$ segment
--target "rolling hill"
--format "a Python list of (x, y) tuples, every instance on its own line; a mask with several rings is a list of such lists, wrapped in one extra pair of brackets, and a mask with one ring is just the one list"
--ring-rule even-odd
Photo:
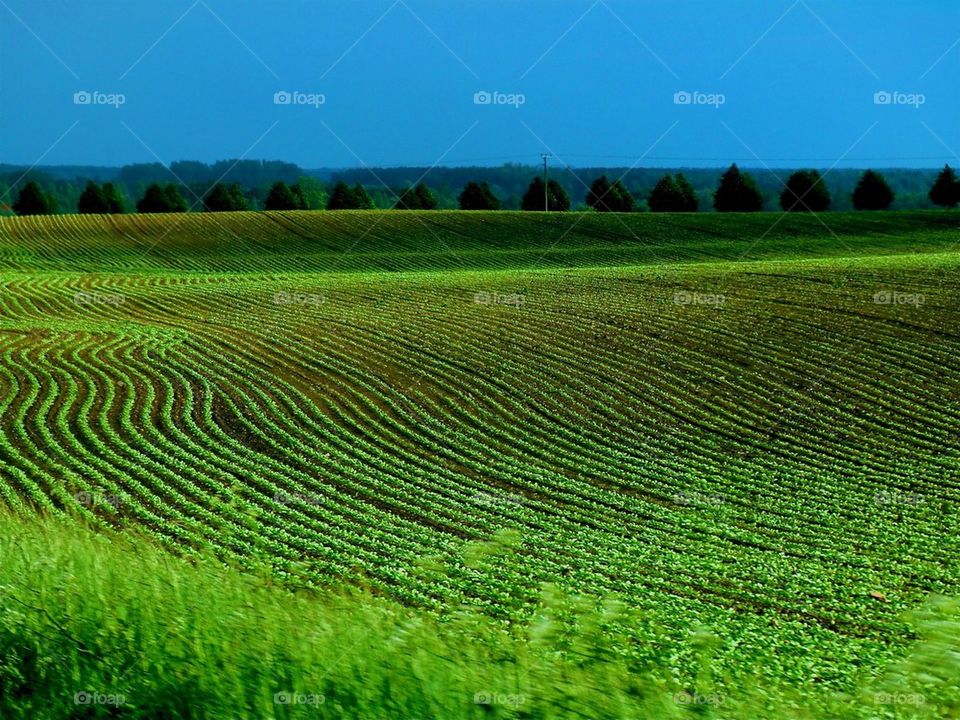
[(642, 618), (616, 630), (630, 642), (614, 651), (638, 670), (663, 670), (664, 647), (672, 651), (672, 680), (688, 684), (697, 658), (685, 639), (703, 627), (717, 634), (710, 666), (727, 674), (723, 688), (804, 686), (801, 695), (848, 691), (903, 656), (917, 635), (904, 618), (934, 594), (957, 595), (960, 581), (960, 218), (933, 212), (801, 216), (551, 215), (509, 213), (304, 212), (158, 216), (59, 216), (0, 219), (0, 495), (18, 517), (53, 516), (106, 533), (144, 534), (172, 553), (189, 557), (209, 553), (238, 567), (262, 568), (283, 587), (356, 587), (440, 619), (465, 606), (506, 627), (536, 616), (545, 585), (573, 595), (620, 598)]

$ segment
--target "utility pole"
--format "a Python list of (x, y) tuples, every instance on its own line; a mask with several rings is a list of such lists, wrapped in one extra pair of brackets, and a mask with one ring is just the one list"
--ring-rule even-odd
[(543, 179), (544, 187), (544, 211), (549, 212), (548, 199), (548, 190), (547, 167), (547, 162), (551, 155), (547, 153), (541, 153), (544, 169), (544, 175)]

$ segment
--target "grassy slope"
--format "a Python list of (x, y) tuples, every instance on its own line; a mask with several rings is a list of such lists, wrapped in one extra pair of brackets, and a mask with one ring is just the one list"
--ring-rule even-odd
[(818, 216), (764, 213), (734, 216), (715, 214), (551, 214), (504, 212), (409, 212), (349, 211), (333, 213), (311, 212), (101, 216), (47, 216), (0, 219), (0, 267), (31, 272), (44, 269), (78, 272), (126, 271), (132, 269), (310, 271), (518, 269), (661, 263), (689, 261), (759, 259), (940, 251), (956, 248), (960, 220), (955, 212), (831, 213)]
[[(106, 526), (142, 527), (171, 548), (259, 558), (275, 575), (312, 583), (349, 580), (413, 604), (439, 608), (466, 603), (497, 617), (528, 618), (539, 601), (539, 582), (597, 596), (616, 591), (638, 610), (610, 643), (628, 656), (631, 671), (661, 671), (659, 687), (694, 687), (697, 651), (685, 639), (703, 624), (721, 633), (711, 667), (723, 670), (725, 691), (758, 681), (780, 700), (797, 683), (823, 703), (826, 689), (851, 691), (904, 652), (913, 636), (901, 616), (935, 592), (957, 592), (957, 434), (960, 428), (955, 214), (824, 215), (836, 238), (814, 218), (766, 216), (547, 217), (516, 214), (248, 214), (218, 216), (19, 219), (0, 221), (4, 313), (0, 321), (2, 440), (11, 463), (0, 470), (5, 501)], [(504, 526), (521, 530), (520, 560), (471, 563), (469, 542), (488, 539)], [(921, 306), (877, 305), (872, 295), (890, 291), (923, 295)], [(477, 293), (519, 293), (522, 307), (477, 305)], [(723, 306), (677, 304), (677, 293), (723, 296)], [(123, 297), (120, 304), (77, 304), (77, 291)], [(276, 304), (277, 292), (316, 302)], [(372, 275), (379, 270), (411, 270), (417, 274)], [(101, 499), (123, 497), (118, 509)]]

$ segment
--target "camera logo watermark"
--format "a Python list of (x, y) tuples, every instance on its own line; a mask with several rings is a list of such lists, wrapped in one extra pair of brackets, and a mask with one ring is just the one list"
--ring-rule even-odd
[(324, 94), (318, 93), (306, 93), (298, 91), (289, 92), (289, 91), (282, 90), (274, 93), (273, 98), (274, 105), (297, 106), (308, 106), (317, 109), (326, 103), (326, 98)]
[(75, 705), (99, 705), (119, 707), (126, 703), (126, 697), (121, 694), (102, 693), (91, 691), (82, 691), (74, 693), (73, 700)]
[(79, 291), (73, 295), (73, 302), (78, 305), (120, 305), (126, 302), (125, 296), (117, 293), (102, 293), (94, 291)]
[(913, 107), (917, 110), (921, 106), (926, 104), (926, 96), (921, 93), (908, 93), (897, 91), (890, 92), (886, 91), (879, 91), (874, 93), (873, 99), (874, 105), (885, 106), (904, 106)]
[(673, 99), (674, 105), (693, 106), (705, 106), (717, 109), (726, 103), (726, 96), (721, 93), (706, 93), (698, 91), (689, 92), (687, 91), (679, 91), (674, 93)]
[(527, 703), (527, 699), (526, 695), (520, 694), (507, 694), (488, 692), (478, 692), (474, 694), (474, 703), (478, 705), (492, 706), (497, 705), (512, 707), (518, 707)]
[(479, 291), (474, 294), (474, 303), (481, 305), (503, 305), (512, 306), (518, 309), (524, 305), (525, 295), (514, 293), (510, 294), (497, 292)]
[(99, 91), (90, 91), (82, 90), (73, 93), (73, 102), (75, 105), (88, 106), (110, 106), (116, 109), (125, 104), (126, 100), (125, 95), (121, 93), (106, 93)]
[(511, 106), (517, 109), (526, 103), (526, 98), (524, 94), (520, 93), (505, 93), (497, 91), (490, 92), (486, 91), (476, 91), (473, 96), (473, 101), (475, 105)]
[(325, 303), (325, 295), (317, 293), (289, 292), (281, 291), (273, 294), (273, 303), (277, 305), (305, 305), (317, 307)]
[(325, 696), (321, 694), (304, 693), (288, 691), (286, 692), (279, 692), (274, 694), (274, 703), (277, 705), (307, 705), (317, 706), (325, 704)]
[(905, 293), (887, 290), (878, 292), (873, 295), (873, 303), (881, 305), (908, 305), (918, 307), (925, 303), (925, 295), (916, 293)]
[(706, 294), (688, 291), (679, 291), (674, 293), (673, 300), (674, 304), (681, 306), (697, 305), (700, 306), (712, 306), (719, 307), (724, 305), (726, 301), (725, 295), (719, 294)]

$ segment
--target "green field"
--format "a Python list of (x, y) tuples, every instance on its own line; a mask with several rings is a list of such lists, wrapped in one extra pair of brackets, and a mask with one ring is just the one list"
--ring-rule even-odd
[[(943, 212), (800, 215), (629, 215), (360, 211), (0, 218), (0, 499), (12, 511), (2, 524), (0, 601), (0, 717), (107, 717), (111, 708), (75, 705), (72, 694), (86, 689), (124, 694), (123, 717), (262, 717), (958, 717), (960, 632), (945, 619), (930, 640), (921, 619), (946, 608), (935, 597), (960, 595), (960, 214)], [(414, 622), (435, 664), (408, 664), (344, 642), (345, 663), (329, 638), (309, 648), (284, 645), (275, 626), (253, 647), (277, 663), (237, 662), (235, 683), (254, 689), (234, 707), (210, 700), (225, 684), (176, 695), (188, 678), (228, 673), (230, 639), (252, 636), (258, 596), (292, 632), (330, 617), (389, 646)], [(272, 703), (270, 690), (323, 693), (324, 705), (293, 709)], [(917, 658), (898, 703), (877, 698), (907, 657)], [(348, 671), (377, 678), (363, 702), (349, 693)], [(97, 563), (128, 566), (124, 580), (97, 586)], [(546, 643), (537, 633), (552, 612), (569, 632)], [(224, 588), (222, 597), (183, 602), (182, 588)], [(228, 613), (219, 643), (217, 615), (200, 631), (196, 610)], [(171, 608), (147, 623), (142, 605)], [(475, 703), (485, 693), (525, 702)], [(575, 703), (563, 692), (562, 678), (579, 689)], [(590, 660), (576, 658), (586, 633)]]

